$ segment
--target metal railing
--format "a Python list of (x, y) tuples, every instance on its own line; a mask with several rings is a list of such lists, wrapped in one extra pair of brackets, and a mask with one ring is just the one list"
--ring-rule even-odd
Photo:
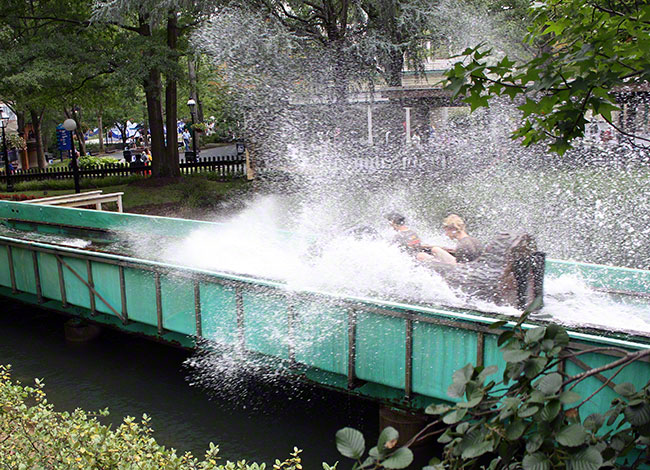
[[(347, 369), (347, 389), (352, 390), (363, 384), (356, 376), (358, 314), (372, 314), (404, 320), (405, 336), (404, 399), (408, 401), (413, 398), (413, 329), (415, 324), (420, 323), (470, 331), (476, 334), (476, 365), (480, 366), (485, 364), (485, 335), (494, 336), (503, 332), (503, 328), (491, 329), (488, 324), (443, 317), (419, 310), (395, 309), (383, 306), (378, 301), (376, 306), (356, 299), (332, 298), (326, 294), (310, 292), (289, 292), (278, 286), (231, 278), (227, 275), (195, 270), (189, 267), (173, 266), (173, 274), (192, 281), (194, 295), (194, 311), (188, 314), (193, 315), (198, 340), (203, 337), (200, 283), (228, 286), (234, 289), (236, 314), (236, 349), (246, 353), (246, 341), (244, 292), (270, 293), (276, 299), (280, 296), (287, 299), (288, 355), (290, 366), (298, 365), (293, 350), (296, 340), (296, 305), (307, 299), (312, 301), (321, 299), (344, 309), (346, 314), (348, 346)], [(161, 277), (169, 275), (171, 266), (151, 261), (135, 260), (126, 260), (118, 256), (101, 253), (91, 254), (23, 240), (0, 237), (0, 246), (6, 246), (11, 289), (14, 294), (18, 294), (13, 253), (13, 247), (30, 251), (33, 264), (36, 295), (39, 303), (44, 303), (37, 253), (51, 254), (56, 258), (61, 301), (64, 307), (68, 304), (65, 281), (63, 274), (64, 267), (88, 288), (92, 317), (98, 314), (95, 303), (97, 298), (125, 325), (130, 321), (127, 309), (127, 296), (124, 269), (136, 269), (151, 272), (154, 277), (157, 331), (159, 336), (170, 330), (165, 329), (162, 296)], [(113, 307), (95, 288), (92, 275), (92, 263), (102, 263), (117, 266), (119, 270), (120, 307)], [(62, 256), (85, 260), (87, 272), (86, 279), (65, 261)], [(572, 341), (569, 347), (580, 350), (586, 347), (585, 343)], [(615, 352), (604, 350), (601, 354), (617, 356)], [(563, 368), (565, 361), (560, 361)]]

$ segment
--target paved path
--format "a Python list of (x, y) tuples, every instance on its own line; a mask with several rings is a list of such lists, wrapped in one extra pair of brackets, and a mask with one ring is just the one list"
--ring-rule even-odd
[[(219, 156), (230, 155), (236, 155), (236, 144), (229, 144), (216, 147), (200, 149), (199, 158), (206, 158)], [(185, 160), (185, 153), (183, 150), (179, 150), (179, 156), (180, 160)]]

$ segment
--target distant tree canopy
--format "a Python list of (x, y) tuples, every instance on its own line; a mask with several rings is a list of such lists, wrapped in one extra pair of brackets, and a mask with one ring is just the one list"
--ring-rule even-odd
[[(571, 147), (572, 140), (584, 135), (588, 111), (601, 116), (610, 124), (625, 134), (612, 120), (612, 112), (618, 109), (615, 93), (624, 88), (646, 87), (650, 76), (650, 4), (644, 0), (626, 0), (612, 2), (608, 0), (552, 0), (545, 2), (535, 2), (530, 9), (533, 21), (526, 39), (528, 44), (538, 47), (539, 52), (527, 61), (518, 62), (508, 57), (496, 58), (492, 51), (483, 45), (464, 50), (463, 60), (446, 74), (448, 89), (465, 98), (472, 108), (489, 107), (489, 98), (505, 95), (518, 102), (523, 115), (523, 123), (513, 134), (513, 138), (522, 138), (522, 143), (527, 146), (540, 141), (548, 142), (552, 150), (561, 154)], [(632, 138), (649, 142), (648, 138), (627, 134)]]

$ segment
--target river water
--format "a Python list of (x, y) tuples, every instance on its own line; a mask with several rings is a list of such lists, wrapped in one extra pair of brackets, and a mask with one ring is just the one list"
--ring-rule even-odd
[(318, 389), (308, 385), (281, 380), (271, 383), (264, 383), (248, 377), (244, 383), (230, 390), (197, 388), (190, 385), (184, 361), (191, 356), (190, 352), (106, 329), (93, 342), (82, 345), (65, 342), (63, 328), (66, 317), (44, 310), (3, 299), (0, 314), (0, 363), (12, 365), (14, 379), (31, 384), (34, 378), (43, 378), (48, 399), (60, 411), (81, 408), (91, 412), (108, 406), (111, 415), (103, 421), (117, 426), (126, 415), (141, 417), (144, 412), (151, 416), (155, 439), (161, 444), (202, 456), (210, 441), (218, 444), (223, 461), (241, 459), (271, 463), (277, 458), (284, 460), (295, 445), (302, 449), (305, 468), (320, 468), (323, 460), (331, 464), (343, 458), (335, 450), (334, 433), (342, 427), (351, 426), (363, 431), (369, 439), (376, 439), (378, 426), (378, 404), (336, 392)]

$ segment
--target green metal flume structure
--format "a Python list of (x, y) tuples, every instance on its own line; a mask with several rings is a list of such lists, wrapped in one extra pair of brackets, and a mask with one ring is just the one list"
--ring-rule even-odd
[[(127, 331), (192, 348), (202, 338), (230, 347), (237, 352), (267, 358), (276, 366), (320, 384), (411, 408), (421, 408), (435, 400), (455, 401), (446, 394), (453, 372), (469, 363), (498, 366), (500, 375), (506, 366), (496, 342), (500, 331), (488, 327), (500, 318), (467, 310), (420, 306), (312, 291), (292, 291), (281, 283), (114, 254), (10, 237), (0, 236), (0, 295), (64, 312)], [(181, 236), (212, 223), (7, 202), (0, 202), (0, 222), (6, 226), (50, 233), (73, 230), (101, 237), (104, 231), (125, 232), (134, 236)], [(650, 271), (547, 260), (547, 273), (580, 272), (597, 288), (649, 296)], [(650, 348), (649, 338), (630, 338), (615, 333), (570, 331), (571, 347), (578, 350), (594, 346), (614, 347), (630, 351)], [(589, 367), (598, 367), (612, 361), (617, 352), (613, 350), (587, 354), (561, 365), (567, 374), (574, 375)], [(615, 383), (630, 382), (640, 389), (650, 376), (650, 362), (638, 361), (617, 374)], [(608, 409), (614, 394), (612, 382), (585, 405), (587, 414)], [(605, 372), (582, 381), (574, 390), (585, 398), (602, 385), (611, 372)]]

